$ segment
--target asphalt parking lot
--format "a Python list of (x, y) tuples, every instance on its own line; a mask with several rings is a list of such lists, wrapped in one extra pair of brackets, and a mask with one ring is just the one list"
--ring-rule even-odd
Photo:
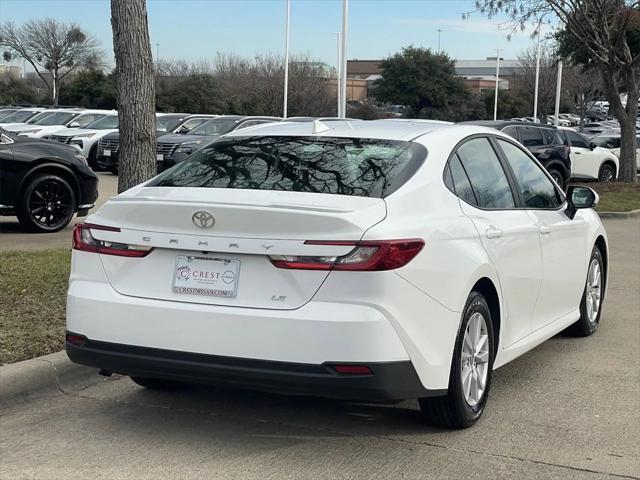
[(462, 431), (441, 431), (421, 424), (415, 400), (395, 405), (368, 405), (199, 387), (172, 392), (151, 392), (135, 385), (127, 378), (115, 376), (82, 386), (62, 386), (64, 392), (23, 403), (13, 404), (0, 411), (0, 479), (138, 478), (347, 479), (396, 478), (556, 478), (561, 479), (640, 478), (640, 216), (633, 219), (606, 221), (611, 250), (611, 282), (600, 329), (596, 335), (583, 340), (559, 335), (496, 372), (487, 413), (475, 427)]
[[(83, 221), (82, 218), (74, 217), (70, 224), (60, 231), (52, 234), (38, 234), (28, 233), (23, 230), (19, 224), (16, 217), (4, 217), (0, 216), (0, 251), (13, 250), (32, 250), (46, 248), (66, 248), (71, 246), (71, 238), (73, 227), (76, 223)], [(99, 196), (93, 211), (100, 207), (108, 198), (117, 194), (117, 176), (110, 173), (97, 173), (99, 180)]]

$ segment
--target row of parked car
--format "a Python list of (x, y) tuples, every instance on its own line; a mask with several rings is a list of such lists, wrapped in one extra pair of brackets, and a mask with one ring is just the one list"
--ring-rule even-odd
[[(117, 174), (119, 165), (119, 127), (117, 111), (110, 110), (56, 109), (31, 108), (0, 108), (0, 163), (0, 214), (18, 216), (21, 223), (31, 230), (43, 232), (55, 231), (67, 225), (75, 213), (84, 214), (92, 207), (97, 195), (97, 179), (92, 170), (107, 170)], [(612, 135), (590, 139), (570, 128), (512, 120), (492, 122), (488, 121), (465, 122), (498, 129), (516, 139), (534, 155), (560, 187), (566, 189), (569, 180), (595, 180), (606, 182), (617, 179), (619, 144)], [(284, 120), (276, 117), (164, 113), (157, 113), (156, 118), (157, 140), (156, 156), (158, 173), (181, 162), (194, 152), (208, 145), (220, 137), (231, 132)], [(304, 122), (320, 120), (322, 125), (335, 121), (357, 121), (351, 119), (305, 117), (286, 118), (286, 122)], [(387, 119), (386, 122), (422, 122), (409, 119)]]

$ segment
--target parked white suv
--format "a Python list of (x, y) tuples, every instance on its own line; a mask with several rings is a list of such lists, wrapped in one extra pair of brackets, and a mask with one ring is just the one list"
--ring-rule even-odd
[(484, 412), (493, 371), (565, 329), (584, 337), (598, 328), (607, 283), (607, 236), (597, 213), (591, 209), (598, 197), (590, 188), (570, 186), (567, 199), (538, 161), (514, 139), (494, 129), (470, 125), (382, 121), (284, 123), (239, 129), (196, 151), (178, 166), (109, 200), (74, 230), (73, 255), (67, 302), (66, 350), (72, 361), (131, 376), (136, 383), (154, 389), (191, 381), (350, 399), (379, 400), (419, 398), (423, 414), (432, 423), (458, 429), (473, 424)]
[(557, 127), (561, 136), (570, 147), (571, 173), (571, 179), (576, 180), (597, 180), (601, 182), (608, 182), (616, 180), (619, 172), (619, 159), (612, 151), (598, 146), (583, 135), (568, 127)]
[(59, 130), (42, 138), (56, 141), (74, 146), (79, 149), (88, 161), (92, 168), (96, 168), (96, 158), (98, 141), (104, 136), (112, 132), (117, 131), (119, 123), (117, 113), (109, 113), (82, 128), (71, 128)]
[(48, 135), (53, 134), (60, 130), (65, 131), (66, 128), (83, 128), (89, 124), (109, 113), (115, 113), (114, 111), (104, 110), (78, 110), (62, 109), (60, 110), (55, 110), (49, 115), (31, 124), (27, 124), (7, 129), (20, 135), (35, 138), (42, 138)]

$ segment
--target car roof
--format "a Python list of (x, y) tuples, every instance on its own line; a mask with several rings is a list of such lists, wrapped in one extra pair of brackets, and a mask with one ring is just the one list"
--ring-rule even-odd
[(484, 126), (497, 129), (508, 126), (517, 126), (517, 125), (529, 127), (536, 127), (554, 129), (558, 129), (554, 125), (538, 123), (530, 122), (519, 121), (505, 120), (479, 120), (475, 121), (470, 121), (460, 122), (460, 124), (469, 125), (475, 125)]
[(282, 122), (255, 126), (228, 133), (226, 137), (237, 136), (246, 136), (247, 132), (258, 133), (265, 136), (309, 136), (320, 135), (330, 137), (361, 138), (367, 138), (393, 140), (412, 140), (431, 131), (456, 127), (453, 123), (432, 121), (416, 121), (360, 120), (358, 121), (333, 121), (324, 123), (320, 121), (308, 122)]

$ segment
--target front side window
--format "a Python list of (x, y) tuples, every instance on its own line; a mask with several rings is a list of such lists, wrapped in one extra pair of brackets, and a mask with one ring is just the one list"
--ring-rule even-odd
[(71, 123), (73, 124), (77, 124), (77, 128), (83, 128), (98, 119), (103, 117), (105, 114), (84, 114), (75, 118)]
[(538, 146), (543, 144), (543, 140), (542, 135), (539, 128), (535, 127), (530, 127), (519, 127), (520, 135), (520, 139), (522, 144), (527, 147), (534, 146)]
[(99, 130), (108, 129), (117, 129), (119, 124), (118, 121), (118, 116), (114, 115), (107, 115), (91, 123), (86, 126), (87, 129), (95, 129)]
[(188, 134), (196, 135), (219, 136), (226, 134), (234, 129), (238, 121), (237, 119), (214, 118), (203, 123), (189, 132)]
[(423, 146), (413, 142), (358, 138), (316, 137), (253, 136), (249, 137), (235, 137), (215, 142), (197, 151), (185, 161), (168, 170), (147, 185), (152, 186), (223, 188), (320, 193), (381, 198), (386, 197), (402, 185), (415, 173), (425, 160), (427, 153)]
[(79, 114), (72, 112), (56, 112), (38, 120), (32, 123), (38, 125), (49, 126), (60, 125), (64, 125)]
[(581, 135), (576, 132), (570, 131), (566, 131), (567, 136), (572, 146), (578, 148), (589, 148), (589, 142)]
[(514, 173), (517, 181), (525, 208), (544, 209), (554, 209), (558, 207), (562, 204), (562, 199), (559, 194), (552, 181), (546, 176), (542, 170), (528, 154), (515, 145), (502, 139), (496, 139)]
[(479, 207), (490, 209), (506, 209), (515, 207), (514, 199), (506, 175), (494, 150), (487, 138), (474, 138), (464, 143), (457, 151), (457, 156), (467, 175)]

